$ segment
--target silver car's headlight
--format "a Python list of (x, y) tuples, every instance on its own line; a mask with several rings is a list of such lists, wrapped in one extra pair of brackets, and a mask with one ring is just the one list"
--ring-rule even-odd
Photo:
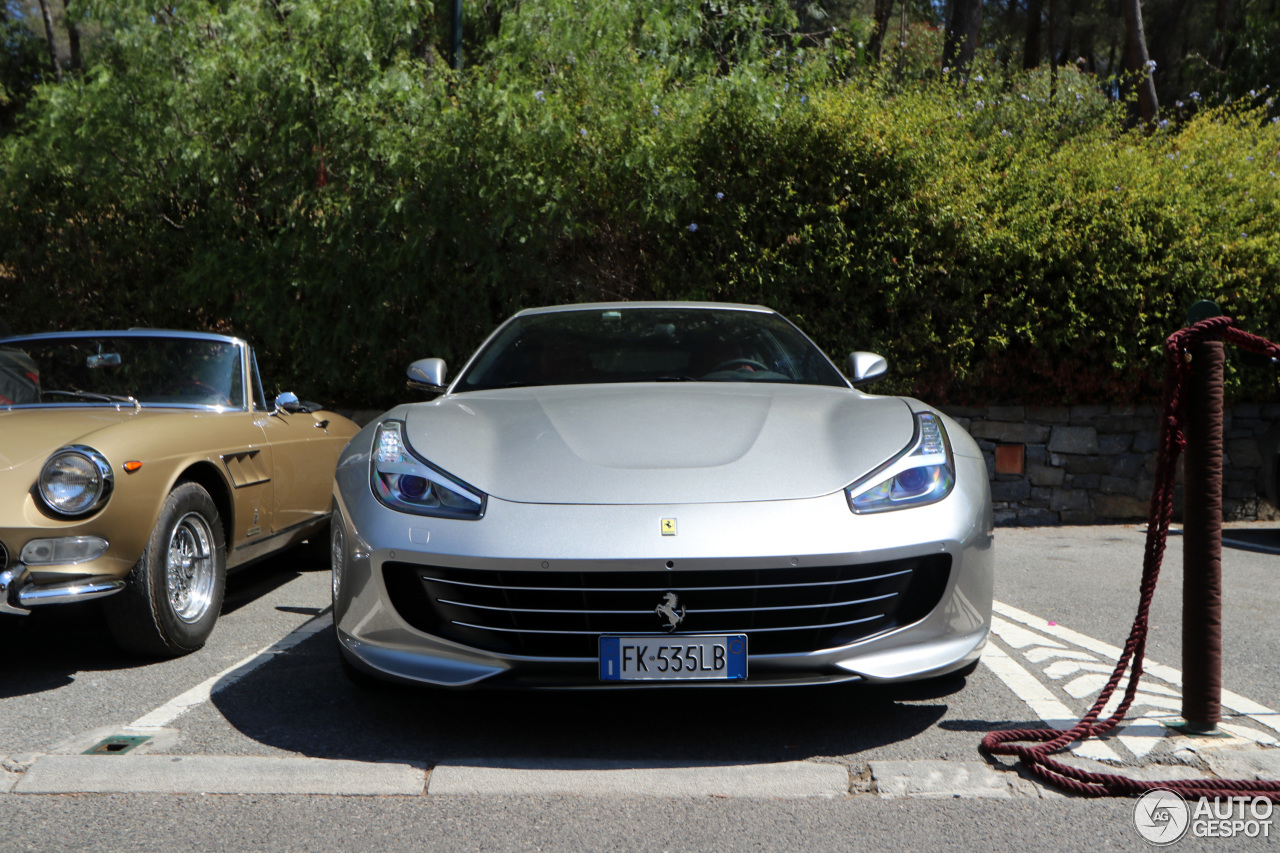
[(37, 483), (39, 494), (48, 508), (57, 514), (70, 517), (80, 516), (96, 510), (107, 502), (113, 488), (114, 480), (110, 465), (102, 454), (92, 448), (80, 445), (71, 445), (58, 450), (45, 462)]
[(383, 504), (394, 510), (426, 516), (466, 519), (478, 519), (483, 515), (485, 499), (484, 494), (455, 480), (416, 455), (406, 441), (402, 421), (389, 421), (379, 423), (375, 433), (371, 456), (371, 483), (374, 494)]
[(915, 415), (916, 425), (912, 442), (901, 454), (846, 488), (846, 495), (851, 509), (856, 513), (870, 513), (926, 505), (942, 500), (951, 492), (955, 482), (955, 469), (948, 437), (939, 416), (928, 411)]

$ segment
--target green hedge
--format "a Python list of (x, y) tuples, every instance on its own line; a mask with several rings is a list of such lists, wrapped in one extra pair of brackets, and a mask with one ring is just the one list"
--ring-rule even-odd
[[(956, 81), (932, 64), (921, 32), (892, 74), (864, 67), (857, 21), (819, 47), (791, 35), (790, 5), (536, 0), (498, 4), (500, 22), (457, 76), (423, 49), (442, 27), (429, 7), (381, 0), (299, 0), (288, 5), (229, 0), (158, 27), (145, 15), (113, 21), (106, 55), (85, 77), (40, 90), (18, 131), (0, 139), (0, 313), (17, 331), (145, 325), (228, 330), (257, 342), (267, 374), (304, 395), (351, 407), (382, 406), (403, 398), (403, 367), (413, 358), (442, 355), (454, 366), (506, 315), (528, 305), (601, 299), (705, 299), (767, 303), (793, 318), (838, 360), (850, 349), (873, 349), (890, 357), (894, 378), (879, 387), (942, 402), (1109, 402), (1155, 398), (1160, 374), (1159, 345), (1197, 298), (1212, 298), (1250, 330), (1279, 339), (1280, 129), (1245, 105), (1144, 134), (1124, 130), (1124, 113), (1099, 94), (1097, 81), (1062, 69), (1056, 77), (984, 69)], [(1233, 396), (1272, 398), (1274, 371), (1232, 371)]]

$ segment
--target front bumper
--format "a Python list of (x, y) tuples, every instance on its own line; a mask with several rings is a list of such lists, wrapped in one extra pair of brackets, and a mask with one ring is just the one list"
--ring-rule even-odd
[[(850, 512), (843, 493), (796, 501), (668, 506), (602, 506), (517, 504), (490, 498), (482, 521), (420, 518), (388, 510), (374, 500), (359, 466), (339, 470), (334, 523), (342, 540), (343, 564), (335, 580), (335, 623), (341, 652), (354, 667), (388, 680), (448, 686), (616, 687), (599, 681), (596, 659), (582, 653), (530, 654), (522, 648), (478, 648), (460, 640), (466, 631), (433, 631), (405, 608), (403, 597), (388, 589), (388, 569), (421, 567), (424, 573), (444, 571), (589, 577), (593, 574), (664, 576), (679, 591), (685, 578), (720, 573), (851, 570), (945, 558), (948, 567), (927, 612), (913, 614), (909, 623), (885, 622), (883, 629), (845, 641), (786, 648), (759, 655), (751, 650), (769, 644), (749, 641), (748, 679), (733, 686), (812, 684), (856, 680), (891, 682), (933, 677), (965, 667), (980, 656), (990, 626), (994, 556), (989, 495), (983, 461), (960, 456), (956, 491), (937, 505), (860, 517)], [(718, 682), (628, 682), (621, 686), (707, 686)], [(661, 520), (676, 519), (676, 535), (662, 535)], [(656, 622), (648, 629), (663, 637)]]
[(55, 552), (63, 541), (81, 545), (90, 538), (101, 545), (93, 549), (89, 559), (27, 565), (17, 558), (0, 541), (0, 614), (28, 615), (34, 606), (71, 603), (99, 598), (119, 592), (126, 584), (119, 576), (96, 573), (93, 568), (108, 561), (109, 544), (104, 538), (78, 536), (46, 537), (37, 540)]
[(30, 580), (30, 574), (24, 566), (20, 566), (0, 572), (0, 613), (15, 615), (28, 615), (32, 606), (72, 603), (104, 597), (118, 592), (124, 588), (125, 582), (113, 576), (87, 576), (49, 583), (35, 583)]

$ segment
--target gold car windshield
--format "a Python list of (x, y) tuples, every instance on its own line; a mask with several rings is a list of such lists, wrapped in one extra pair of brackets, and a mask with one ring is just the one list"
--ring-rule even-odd
[(245, 409), (244, 367), (240, 345), (233, 340), (194, 336), (125, 334), (120, 336), (46, 335), (0, 341), (0, 406), (58, 406), (119, 405)]
[(794, 326), (773, 312), (734, 309), (666, 307), (623, 307), (602, 309), (571, 309), (518, 316), (503, 327), (478, 355), (458, 381), (455, 391), (466, 391), (510, 387), (594, 383), (700, 381), (713, 382), (753, 382), (847, 386), (846, 381), (818, 348)]

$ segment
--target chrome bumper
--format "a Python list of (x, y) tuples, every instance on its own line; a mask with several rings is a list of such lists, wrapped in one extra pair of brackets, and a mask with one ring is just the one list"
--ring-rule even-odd
[(28, 615), (32, 606), (70, 603), (104, 597), (118, 592), (124, 588), (126, 582), (112, 576), (90, 576), (62, 582), (38, 585), (27, 581), (28, 572), (25, 566), (20, 565), (0, 573), (0, 613), (19, 615)]

